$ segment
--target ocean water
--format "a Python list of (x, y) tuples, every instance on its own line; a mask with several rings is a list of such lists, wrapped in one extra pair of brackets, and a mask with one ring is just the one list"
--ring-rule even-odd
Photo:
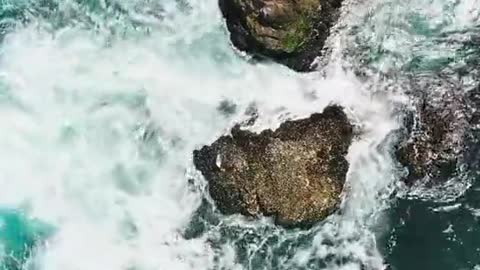
[[(342, 16), (328, 42), (328, 51), (318, 72), (299, 74), (274, 63), (257, 63), (232, 48), (216, 0), (1, 0), (0, 8), (0, 268), (6, 270), (70, 270), (245, 269), (478, 269), (480, 265), (480, 241), (477, 231), (479, 213), (478, 184), (471, 178), (432, 190), (409, 190), (398, 181), (403, 171), (392, 157), (392, 144), (395, 140), (395, 130), (402, 125), (398, 109), (409, 105), (401, 77), (413, 73), (430, 74), (457, 66), (466, 67), (465, 81), (474, 86), (477, 67), (480, 4), (479, 0), (345, 1)], [(205, 189), (205, 181), (192, 165), (192, 151), (226, 133), (233, 125), (246, 119), (245, 111), (255, 105), (259, 117), (252, 130), (277, 127), (282, 121), (304, 117), (332, 103), (341, 104), (361, 132), (349, 149), (350, 168), (340, 210), (309, 230), (288, 230), (274, 226), (270, 219), (253, 220), (239, 216), (223, 216), (215, 208)]]

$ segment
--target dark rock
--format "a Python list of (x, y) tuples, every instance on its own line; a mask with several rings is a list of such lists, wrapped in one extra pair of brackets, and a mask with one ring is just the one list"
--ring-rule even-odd
[(464, 161), (468, 169), (475, 172), (480, 172), (480, 84), (474, 88), (466, 93), (466, 98), (468, 110), (468, 118), (470, 133), (466, 140), (465, 147), (465, 152)]
[(396, 153), (400, 163), (408, 168), (408, 175), (404, 179), (407, 184), (415, 184), (418, 180), (430, 184), (442, 183), (461, 173), (461, 167), (465, 162), (465, 156), (468, 152), (467, 142), (471, 135), (471, 125), (474, 120), (469, 104), (473, 101), (469, 97), (468, 93), (461, 85), (440, 76), (430, 76), (411, 79), (412, 87), (416, 92), (408, 93), (414, 101), (415, 112), (410, 112), (406, 122), (407, 131)]
[(316, 57), (320, 55), (331, 28), (338, 18), (342, 0), (219, 0), (220, 7), (231, 35), (231, 42), (239, 49), (249, 53), (258, 58), (268, 58), (283, 64), (297, 71), (309, 71), (313, 69), (311, 64)]
[(341, 107), (329, 106), (321, 113), (314, 114), (305, 119), (284, 122), (276, 131), (266, 130), (258, 134), (243, 130), (237, 125), (231, 130), (231, 136), (222, 136), (210, 146), (205, 146), (200, 150), (194, 151), (194, 163), (209, 183), (209, 191), (219, 210), (225, 214), (239, 213), (249, 216), (257, 216), (261, 214), (274, 217), (277, 224), (288, 226), (308, 226), (326, 217), (338, 207), (349, 164), (345, 158), (352, 139), (352, 127)]

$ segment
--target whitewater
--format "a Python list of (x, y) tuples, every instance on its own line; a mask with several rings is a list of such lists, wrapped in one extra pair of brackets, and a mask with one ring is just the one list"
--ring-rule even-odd
[[(392, 158), (391, 147), (395, 130), (402, 125), (396, 111), (400, 105), (409, 106), (401, 86), (376, 74), (373, 70), (392, 71), (401, 62), (411, 58), (413, 52), (434, 58), (444, 50), (428, 44), (418, 48), (418, 36), (397, 25), (409, 16), (406, 11), (412, 6), (432, 26), (448, 23), (449, 30), (464, 29), (478, 23), (480, 2), (475, 0), (392, 1), (348, 1), (344, 4), (342, 16), (327, 43), (328, 48), (317, 72), (302, 75), (275, 63), (253, 61), (230, 45), (228, 33), (215, 0), (33, 1), (2, 1), (0, 55), (0, 263), (4, 269), (68, 270), (241, 269), (385, 269), (387, 265), (378, 243), (390, 226), (386, 213), (398, 191), (404, 188), (398, 180), (402, 170)], [(285, 120), (305, 117), (333, 103), (344, 106), (358, 133), (348, 153), (350, 167), (340, 210), (310, 230), (288, 230), (275, 226), (270, 219), (251, 220), (240, 216), (222, 216), (215, 208), (205, 188), (206, 182), (193, 165), (191, 152), (227, 133), (232, 126), (247, 119), (246, 111), (255, 106), (259, 116), (251, 130), (258, 131), (279, 126)], [(354, 52), (359, 38), (388, 49), (392, 53), (365, 69), (367, 76), (359, 78), (355, 72), (361, 67)], [(229, 104), (230, 111), (221, 110), (221, 104)], [(8, 226), (17, 226), (11, 233)]]

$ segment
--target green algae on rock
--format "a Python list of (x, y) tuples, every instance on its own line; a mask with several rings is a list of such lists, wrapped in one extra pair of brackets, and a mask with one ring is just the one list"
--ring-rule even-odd
[(222, 136), (210, 146), (205, 146), (199, 150), (194, 151), (194, 164), (202, 173), (209, 183), (209, 191), (219, 210), (225, 214), (239, 213), (248, 216), (273, 216), (277, 224), (288, 226), (309, 226), (323, 219), (337, 209), (348, 169), (348, 163), (345, 158), (353, 136), (353, 128), (342, 108), (338, 106), (329, 106), (321, 113), (316, 113), (305, 119), (284, 122), (276, 131), (265, 130), (259, 134), (240, 129), (238, 125), (233, 128), (230, 136)]
[(320, 55), (330, 29), (337, 19), (342, 0), (220, 0), (220, 6), (230, 32), (232, 43), (239, 49), (260, 58), (267, 58), (283, 64), (297, 71), (309, 71), (313, 69), (311, 65), (315, 58)]

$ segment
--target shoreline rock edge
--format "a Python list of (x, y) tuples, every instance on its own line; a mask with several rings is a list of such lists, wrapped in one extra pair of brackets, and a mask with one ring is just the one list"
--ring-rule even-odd
[(327, 106), (322, 113), (316, 113), (307, 118), (282, 123), (275, 131), (265, 130), (258, 134), (242, 129), (237, 125), (231, 131), (231, 135), (222, 136), (209, 146), (204, 146), (193, 153), (194, 165), (203, 175), (208, 183), (208, 190), (218, 209), (225, 214), (240, 214), (253, 217), (261, 215), (274, 217), (276, 224), (288, 227), (308, 227), (328, 216), (338, 208), (349, 165), (345, 157), (353, 138), (353, 128), (341, 106)]

